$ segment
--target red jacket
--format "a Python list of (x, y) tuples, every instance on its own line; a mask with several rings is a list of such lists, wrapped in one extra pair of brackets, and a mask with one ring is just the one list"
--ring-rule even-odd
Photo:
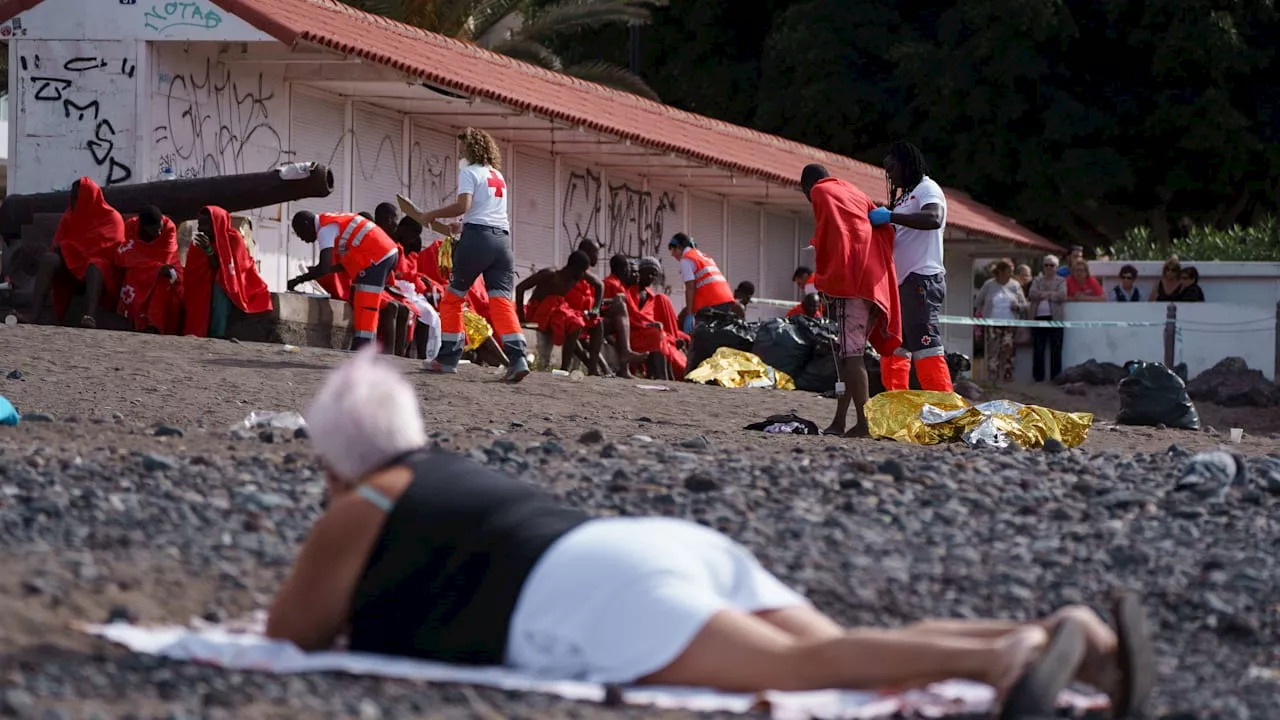
[(901, 342), (901, 324), (898, 287), (893, 257), (894, 231), (891, 223), (872, 229), (868, 213), (877, 206), (867, 195), (851, 183), (835, 178), (825, 178), (816, 182), (809, 193), (815, 220), (815, 229), (811, 243), (815, 250), (815, 270), (813, 281), (819, 292), (838, 298), (860, 298), (873, 302), (880, 312), (867, 338), (880, 354), (893, 351)]

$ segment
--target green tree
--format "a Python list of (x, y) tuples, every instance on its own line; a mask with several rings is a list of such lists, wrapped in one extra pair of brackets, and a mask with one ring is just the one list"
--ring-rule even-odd
[(624, 67), (590, 57), (567, 63), (552, 47), (552, 41), (575, 38), (617, 25), (642, 25), (651, 21), (653, 9), (666, 5), (667, 0), (558, 0), (548, 3), (538, 3), (533, 0), (349, 0), (352, 5), (423, 29), (475, 44), (539, 66), (657, 100), (658, 96), (641, 78)]

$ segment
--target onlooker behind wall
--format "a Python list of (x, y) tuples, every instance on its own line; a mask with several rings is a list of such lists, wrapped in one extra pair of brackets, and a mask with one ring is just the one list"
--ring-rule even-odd
[(1116, 302), (1141, 302), (1141, 292), (1135, 285), (1138, 273), (1134, 265), (1123, 265), (1119, 272), (1120, 283), (1112, 288), (1110, 299)]
[(1030, 266), (1025, 264), (1021, 264), (1016, 267), (1013, 277), (1018, 281), (1025, 297), (1029, 292), (1031, 283), (1033, 279), (1033, 274)]
[[(1042, 273), (1032, 280), (1029, 298), (1035, 320), (1064, 320), (1063, 306), (1067, 298), (1066, 280), (1057, 274), (1059, 263), (1057, 256), (1049, 255), (1043, 259)], [(1054, 327), (1035, 327), (1033, 331), (1033, 378), (1038, 382), (1045, 381), (1045, 350), (1049, 352), (1050, 380), (1062, 372), (1063, 329)]]
[(1161, 276), (1149, 296), (1149, 302), (1172, 302), (1177, 300), (1178, 293), (1181, 288), (1181, 266), (1177, 255), (1168, 257), (1163, 267)]
[(1057, 273), (1059, 277), (1066, 278), (1070, 275), (1076, 262), (1084, 260), (1084, 250), (1082, 246), (1078, 245), (1072, 245), (1068, 256), (1058, 269)]
[[(995, 264), (992, 277), (983, 284), (976, 298), (976, 304), (984, 318), (995, 320), (1011, 320), (1021, 318), (1029, 305), (1018, 282), (1013, 277), (1013, 263), (1007, 259), (1001, 259)], [(1016, 328), (1012, 326), (984, 326), (984, 350), (988, 379), (993, 382), (1009, 382), (1013, 380)]]
[(1181, 267), (1180, 273), (1181, 285), (1175, 296), (1174, 301), (1181, 302), (1205, 302), (1205, 297), (1202, 289), (1198, 284), (1198, 272), (1196, 268), (1191, 266)]
[(1073, 301), (1097, 302), (1106, 300), (1103, 289), (1099, 281), (1091, 275), (1087, 261), (1080, 259), (1074, 261), (1070, 274), (1066, 279), (1067, 298)]

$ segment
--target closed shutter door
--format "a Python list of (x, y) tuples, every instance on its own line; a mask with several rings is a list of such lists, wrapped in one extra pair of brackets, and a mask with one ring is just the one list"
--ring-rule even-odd
[[(799, 218), (798, 244), (799, 248), (797, 265), (805, 266), (813, 270), (815, 265), (815, 252), (811, 249), (805, 249), (810, 245), (814, 231), (814, 222), (811, 214), (802, 213)], [(800, 297), (800, 291), (798, 287), (794, 294), (798, 301)]]
[[(295, 88), (292, 92), (290, 114), (290, 141), (296, 162), (316, 162), (327, 166), (332, 172), (334, 179), (334, 190), (325, 198), (307, 198), (291, 202), (290, 211), (309, 210), (313, 212), (345, 212), (344, 199), (349, 180), (345, 159), (345, 103), (339, 99)], [(288, 254), (291, 270), (296, 270), (299, 262), (314, 263), (316, 259), (315, 245), (304, 245), (289, 233)]]
[(731, 205), (729, 213), (729, 251), (727, 277), (731, 286), (736, 288), (739, 283), (747, 280), (757, 287), (757, 296), (761, 296), (760, 248), (760, 211), (756, 208), (744, 206)]
[(798, 292), (792, 279), (796, 265), (795, 258), (795, 222), (793, 216), (766, 214), (766, 227), (764, 277), (761, 292), (763, 297), (775, 299), (786, 300), (796, 297)]
[(720, 257), (723, 253), (723, 207), (721, 199), (689, 194), (691, 204), (689, 218), (690, 228), (686, 231), (691, 236), (699, 250), (716, 261), (722, 272), (726, 270), (724, 266), (724, 258)]
[(602, 216), (606, 199), (606, 194), (602, 187), (600, 172), (578, 167), (574, 167), (564, 163), (562, 167), (562, 181), (563, 185), (561, 227), (566, 248), (575, 248), (581, 241), (589, 239), (600, 243), (601, 237)]
[(668, 249), (668, 243), (671, 236), (678, 232), (687, 230), (683, 227), (684, 193), (678, 190), (668, 190), (653, 188), (651, 192), (653, 211), (652, 215), (651, 240), (647, 253), (660, 259), (663, 268), (664, 282), (677, 308), (683, 304), (683, 284), (680, 279), (679, 264), (671, 255)]
[(353, 114), (353, 134), (352, 203), (353, 211), (373, 214), (377, 204), (385, 202), (396, 205), (396, 194), (406, 190), (402, 181), (403, 137), (403, 115), (369, 108), (356, 107)]
[(556, 257), (554, 245), (555, 195), (554, 180), (555, 170), (554, 161), (549, 157), (524, 153), (516, 153), (515, 166), (519, 173), (519, 181), (512, 183), (513, 191), (509, 203), (514, 206), (513, 215), (515, 222), (512, 228), (512, 243), (518, 271), (523, 275), (537, 269), (559, 266), (564, 260)]
[(411, 128), (410, 175), (409, 197), (426, 212), (449, 203), (456, 199), (457, 163), (458, 149), (455, 135), (414, 121)]

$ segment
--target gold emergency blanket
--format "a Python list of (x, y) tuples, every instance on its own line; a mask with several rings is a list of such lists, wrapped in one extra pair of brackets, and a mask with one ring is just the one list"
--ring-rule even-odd
[(713, 384), (731, 388), (748, 387), (767, 387), (785, 390), (795, 390), (795, 384), (790, 376), (767, 365), (757, 355), (727, 347), (720, 347), (711, 357), (704, 361), (694, 370), (686, 373), (684, 379), (689, 382)]
[[(458, 239), (454, 237), (450, 227), (437, 221), (433, 221), (428, 224), (431, 230), (443, 236), (444, 240), (439, 247), (437, 257), (438, 267), (443, 274), (452, 270), (453, 246)], [(397, 194), (398, 205), (402, 213), (422, 223), (425, 213), (410, 199), (401, 194)]]
[(1085, 441), (1093, 420), (1091, 413), (1069, 413), (1007, 400), (998, 400), (972, 405), (955, 393), (910, 390), (884, 392), (870, 399), (866, 406), (867, 425), (872, 436), (925, 445), (962, 441), (970, 445), (1005, 447), (1013, 442), (1024, 448), (1040, 448), (1048, 438), (1056, 438), (1068, 447), (1077, 447)]
[(492, 328), (483, 317), (468, 308), (463, 309), (463, 322), (466, 342), (465, 351), (472, 351), (492, 335)]

